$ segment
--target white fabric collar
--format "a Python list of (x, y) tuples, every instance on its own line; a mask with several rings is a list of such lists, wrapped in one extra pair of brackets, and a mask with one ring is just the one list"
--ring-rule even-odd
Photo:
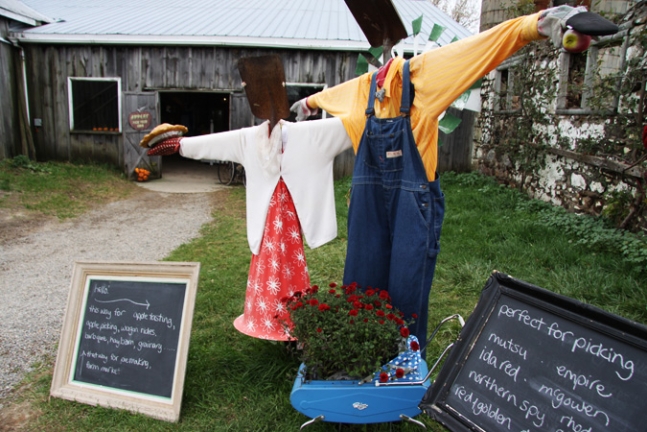
[[(284, 121), (282, 120), (275, 125), (269, 137), (267, 131), (268, 131), (269, 121), (266, 121), (257, 128), (256, 139), (258, 156), (261, 167), (266, 174), (271, 176), (279, 173), (280, 169), (284, 138), (283, 130), (288, 129), (283, 127)], [(287, 139), (287, 131), (285, 137)]]

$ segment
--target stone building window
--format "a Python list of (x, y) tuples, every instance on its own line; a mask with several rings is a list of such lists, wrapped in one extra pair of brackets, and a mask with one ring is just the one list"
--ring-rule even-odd
[(519, 111), (521, 107), (520, 101), (520, 97), (515, 91), (515, 81), (519, 81), (517, 79), (518, 69), (515, 67), (517, 62), (507, 62), (498, 67), (495, 72), (494, 91), (495, 98), (494, 101), (494, 111), (499, 113), (514, 112)]
[(605, 86), (608, 90), (620, 84), (616, 78), (621, 70), (626, 46), (621, 46), (622, 38), (614, 40), (607, 40), (605, 44), (599, 44), (593, 43), (586, 52), (575, 54), (561, 51), (559, 59), (559, 87), (557, 101), (557, 112), (563, 114), (589, 114), (593, 113), (612, 114), (617, 111), (618, 103), (618, 98), (611, 95), (612, 91), (604, 91)]
[(68, 77), (68, 90), (71, 131), (80, 132), (121, 132), (121, 78), (84, 78)]

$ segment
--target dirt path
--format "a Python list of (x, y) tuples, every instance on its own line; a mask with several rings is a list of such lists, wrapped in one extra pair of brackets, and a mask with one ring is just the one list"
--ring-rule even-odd
[(161, 193), (142, 189), (128, 199), (110, 203), (73, 220), (64, 222), (43, 218), (34, 219), (21, 215), (0, 215), (0, 331), (0, 410), (3, 406), (3, 401), (34, 363), (46, 355), (55, 355), (54, 349), (59, 338), (74, 261), (156, 261), (165, 258), (172, 250), (198, 236), (202, 225), (210, 221), (212, 208), (219, 201), (218, 196), (226, 191), (207, 193)]

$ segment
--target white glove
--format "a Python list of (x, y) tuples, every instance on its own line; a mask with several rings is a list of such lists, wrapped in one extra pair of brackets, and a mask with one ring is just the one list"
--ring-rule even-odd
[(309, 117), (317, 114), (319, 109), (313, 109), (309, 108), (306, 102), (307, 97), (296, 102), (290, 107), (290, 111), (296, 113), (296, 118), (297, 122), (305, 120)]
[(537, 24), (539, 34), (550, 38), (555, 47), (560, 48), (562, 47), (562, 40), (564, 31), (566, 31), (566, 21), (574, 15), (587, 11), (585, 7), (581, 6), (574, 8), (567, 5), (560, 6), (547, 9), (541, 14)]

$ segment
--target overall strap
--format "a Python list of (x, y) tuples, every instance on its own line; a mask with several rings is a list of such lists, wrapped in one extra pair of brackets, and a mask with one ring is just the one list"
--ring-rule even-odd
[(372, 76), (368, 99), (368, 103), (367, 108), (365, 112), (366, 116), (370, 116), (374, 115), (374, 105), (375, 93), (377, 85), (377, 77), (378, 71), (374, 72)]
[(414, 92), (413, 85), (411, 84), (410, 77), (409, 60), (406, 60), (403, 66), (402, 77), (402, 92), (400, 112), (402, 113), (402, 115), (408, 116), (409, 114)]

